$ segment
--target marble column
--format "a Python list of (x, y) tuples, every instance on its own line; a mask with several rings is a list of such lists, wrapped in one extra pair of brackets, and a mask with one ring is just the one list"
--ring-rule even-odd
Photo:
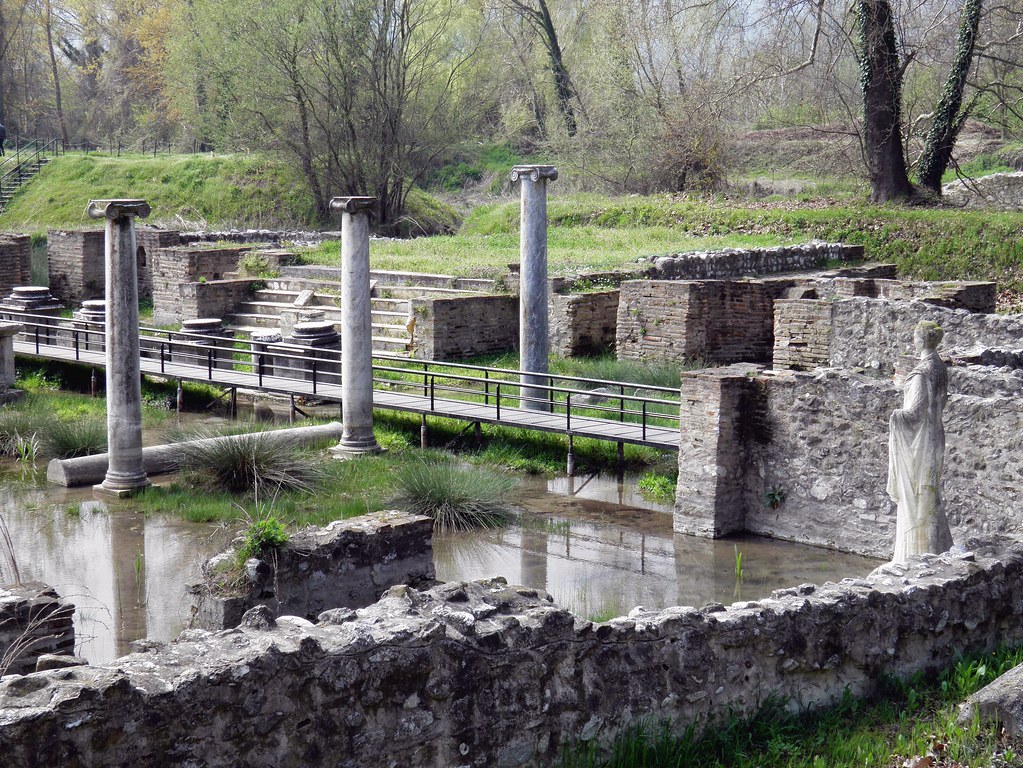
[(339, 444), (331, 450), (333, 456), (344, 458), (381, 451), (373, 433), (372, 332), (369, 243), (369, 213), (376, 207), (376, 199), (371, 197), (338, 197), (331, 200), (331, 209), (342, 211), (341, 234), (341, 388), (343, 433)]
[[(523, 165), (513, 167), (510, 177), (513, 182), (521, 182), (520, 265), (520, 371), (544, 374), (548, 373), (549, 339), (547, 245), (547, 182), (558, 179), (557, 167), (546, 165)], [(521, 375), (521, 395), (524, 399), (520, 407), (538, 410), (549, 410), (549, 392), (541, 387), (549, 383), (546, 375)]]
[(140, 200), (94, 200), (87, 206), (90, 218), (104, 219), (106, 227), (105, 248), (106, 345), (106, 391), (109, 464), (105, 478), (94, 490), (109, 495), (121, 497), (139, 493), (150, 485), (143, 465), (142, 448), (140, 353), (135, 218), (148, 216), (151, 209), (147, 202)]

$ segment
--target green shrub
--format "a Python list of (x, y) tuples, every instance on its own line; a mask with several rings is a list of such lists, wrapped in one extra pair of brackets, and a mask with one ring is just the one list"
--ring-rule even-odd
[(648, 473), (639, 479), (637, 485), (639, 490), (644, 497), (653, 501), (663, 503), (673, 502), (676, 496), (677, 479), (660, 474)]
[(515, 478), (488, 468), (471, 466), (467, 467), (448, 462), (420, 461), (399, 469), (395, 479), (397, 491), (391, 502), (408, 513), (426, 515), (434, 518), (436, 528), (440, 531), (498, 527), (511, 521), (515, 515), (509, 499), (516, 484)]
[(277, 549), (286, 544), (289, 538), (283, 524), (272, 515), (262, 516), (251, 522), (244, 534), (243, 544), (238, 548), (237, 559), (240, 564), (251, 558), (262, 558), (272, 551)]

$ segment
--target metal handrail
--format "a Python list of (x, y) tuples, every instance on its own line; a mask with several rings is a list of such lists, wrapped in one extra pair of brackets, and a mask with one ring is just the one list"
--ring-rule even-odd
[[(380, 391), (384, 384), (388, 389), (414, 393), (426, 399), (432, 412), (440, 401), (463, 402), (470, 396), (492, 411), (498, 423), (509, 400), (521, 407), (540, 406), (536, 409), (564, 417), (565, 432), (572, 434), (575, 419), (583, 417), (607, 421), (637, 420), (645, 440), (648, 426), (679, 423), (678, 391), (662, 386), (542, 373), (548, 384), (523, 383), (516, 377), (529, 372), (468, 364), (416, 360), (411, 368), (408, 359), (389, 355), (374, 355), (373, 386)], [(217, 372), (230, 370), (255, 374), (260, 387), (265, 386), (264, 379), (273, 375), (272, 389), (280, 389), (288, 379), (310, 382), (314, 393), (335, 400), (339, 394), (323, 388), (341, 385), (341, 351), (317, 348), (314, 356), (293, 345), (283, 344), (269, 351), (257, 350), (249, 340), (249, 349), (239, 348), (240, 339), (191, 331), (176, 331), (144, 326), (140, 330), (140, 355), (159, 359), (161, 373), (169, 362), (196, 367), (196, 380), (217, 381)], [(106, 330), (72, 319), (0, 310), (0, 314), (28, 326), (21, 336), (31, 341), (36, 354), (45, 355), (45, 347), (74, 349), (75, 360), (81, 360), (83, 351), (102, 349)], [(618, 390), (601, 395), (614, 404), (577, 401), (579, 397), (592, 397), (592, 390), (579, 388), (578, 384), (598, 384)], [(399, 374), (399, 378), (385, 378), (378, 374)], [(659, 395), (665, 392), (676, 396), (670, 399)], [(400, 361), (402, 366), (379, 364)], [(540, 395), (522, 393), (523, 388)], [(240, 353), (249, 359), (234, 359)]]

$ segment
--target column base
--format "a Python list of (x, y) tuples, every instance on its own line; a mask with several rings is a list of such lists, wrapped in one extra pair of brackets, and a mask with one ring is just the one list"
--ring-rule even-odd
[(328, 449), (328, 453), (334, 458), (341, 460), (356, 458), (360, 456), (383, 453), (386, 451), (374, 441), (369, 444), (365, 443), (351, 444), (339, 443), (338, 445)]
[(140, 483), (128, 484), (121, 481), (117, 481), (108, 484), (109, 480), (105, 480), (100, 484), (94, 485), (93, 488), (94, 493), (116, 498), (126, 498), (139, 495), (145, 492), (152, 484), (148, 478), (143, 477)]

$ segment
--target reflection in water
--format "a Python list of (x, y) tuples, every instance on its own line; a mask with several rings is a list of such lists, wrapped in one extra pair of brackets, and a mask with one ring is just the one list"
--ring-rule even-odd
[(51, 585), (76, 605), (75, 622), (79, 653), (92, 662), (108, 661), (128, 653), (130, 641), (144, 637), (161, 640), (173, 640), (185, 625), (188, 615), (187, 585), (197, 580), (201, 562), (214, 551), (208, 526), (190, 524), (167, 516), (146, 517), (133, 512), (109, 511), (105, 503), (94, 498), (91, 489), (35, 488), (13, 485), (0, 479), (0, 509), (10, 530), (23, 580), (38, 580)]
[[(457, 580), (503, 576), (513, 583), (545, 589), (560, 603), (584, 617), (605, 619), (625, 613), (638, 604), (648, 608), (756, 599), (779, 587), (867, 574), (877, 563), (869, 559), (752, 537), (713, 541), (672, 534), (670, 507), (652, 505), (634, 492), (635, 478), (621, 482), (596, 477), (526, 482), (518, 500), (526, 512), (523, 525), (490, 532), (439, 536), (433, 538), (438, 579)], [(129, 505), (106, 506), (88, 489), (41, 488), (8, 476), (0, 478), (0, 510), (9, 526), (24, 580), (45, 581), (75, 603), (79, 652), (92, 662), (109, 661), (128, 652), (130, 641), (143, 637), (167, 641), (177, 636), (188, 618), (187, 584), (197, 581), (201, 562), (220, 547), (211, 540), (211, 527), (187, 523), (168, 516), (147, 517), (128, 511)], [(735, 549), (743, 553), (744, 580), (735, 579)]]
[[(439, 580), (460, 580), (504, 576), (511, 583), (547, 590), (555, 601), (583, 617), (605, 619), (626, 613), (638, 604), (652, 610), (674, 605), (700, 606), (708, 602), (729, 603), (766, 597), (776, 588), (864, 575), (879, 564), (872, 559), (751, 536), (716, 541), (673, 534), (671, 516), (628, 490), (635, 485), (596, 478), (588, 482), (563, 478), (547, 482), (566, 496), (550, 496), (542, 485), (527, 485), (520, 500), (526, 512), (522, 526), (475, 534), (455, 533), (434, 537), (434, 550)], [(743, 579), (736, 579), (736, 552), (742, 552)], [(619, 507), (618, 498), (633, 506)]]

